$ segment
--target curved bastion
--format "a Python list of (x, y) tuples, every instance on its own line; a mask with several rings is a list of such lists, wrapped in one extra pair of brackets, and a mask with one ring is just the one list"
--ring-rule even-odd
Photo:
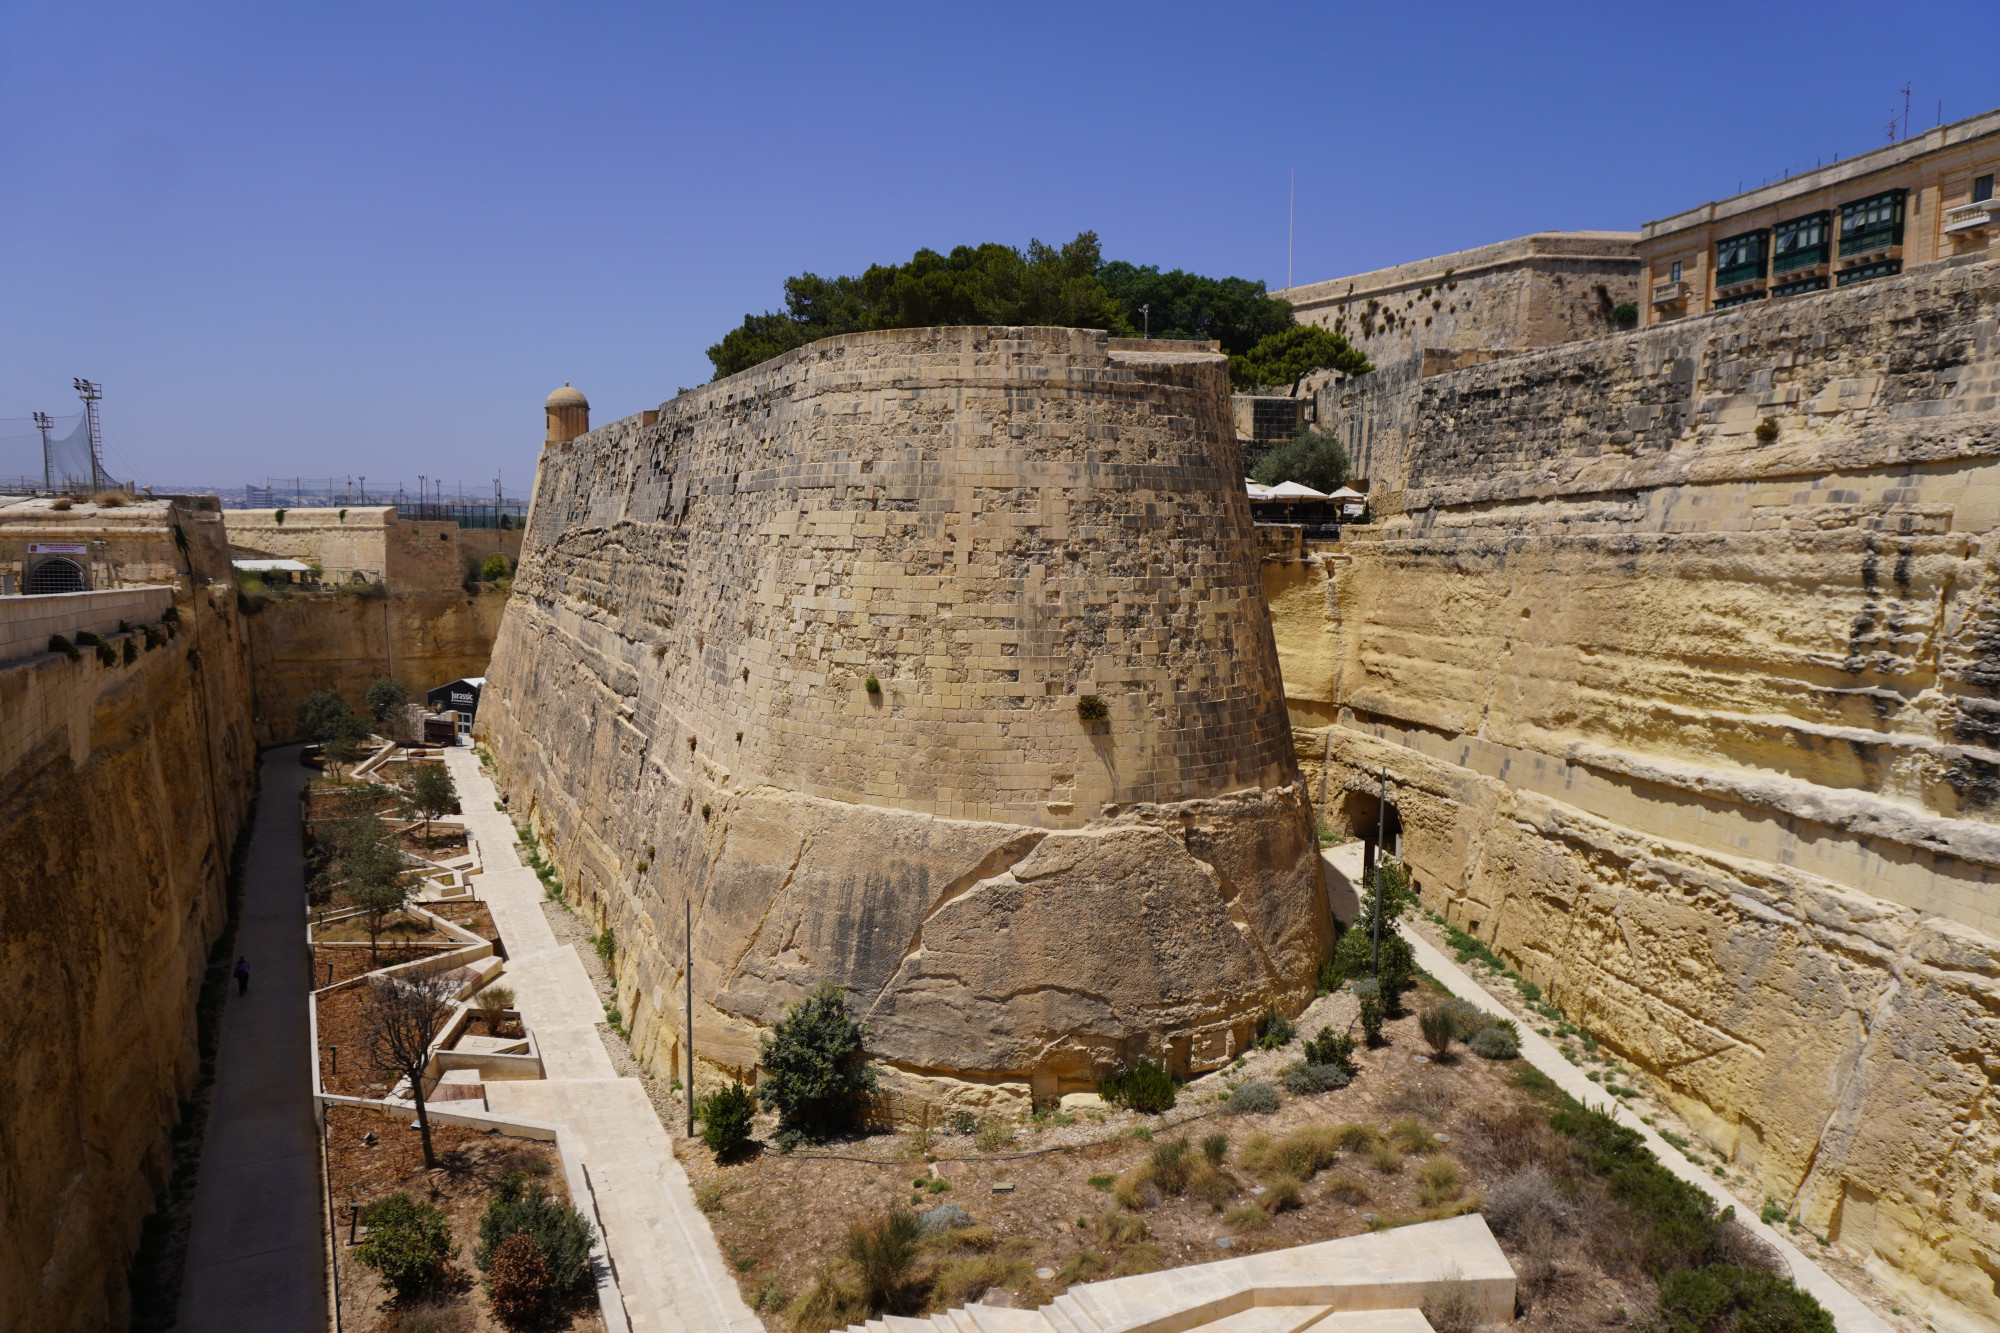
[(1147, 343), (1071, 329), (966, 327), (831, 337), (544, 451), (515, 587), (496, 647), (478, 724), (517, 815), (530, 818), (575, 903), (614, 932), (619, 996), (639, 1055), (680, 1067), (685, 910), (691, 910), (695, 1051), (707, 1067), (748, 1075), (768, 1026), (821, 982), (837, 982), (905, 1091), (967, 1104), (1084, 1089), (1116, 1065), (1145, 1054), (1184, 1071), (1216, 1067), (1244, 1048), (1265, 1008), (1299, 1009), (1332, 940), (1309, 802), (1298, 773), (1229, 410), (1225, 359), (1199, 344)]

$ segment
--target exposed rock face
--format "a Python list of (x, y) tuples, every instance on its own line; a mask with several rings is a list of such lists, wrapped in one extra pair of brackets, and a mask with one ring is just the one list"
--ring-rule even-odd
[(454, 679), (484, 674), (507, 598), (497, 590), (471, 593), (455, 588), (448, 591), (391, 592), (384, 596), (358, 596), (351, 592), (304, 593), (258, 600), (248, 622), (254, 689), (253, 716), (259, 745), (283, 744), (298, 740), (295, 709), (299, 700), (315, 690), (331, 690), (360, 711), (368, 686), (384, 676), (395, 676), (419, 701), (427, 690)]
[(1347, 529), (1339, 554), (1266, 561), (1293, 716), (1333, 722), (1297, 743), (1314, 770), (1331, 742), (1331, 812), (1372, 830), (1380, 766), (1424, 900), (1493, 945), (1592, 1031), (1663, 1084), (1710, 1141), (1745, 1164), (1809, 1226), (1853, 1246), (1937, 1326), (1970, 1329), (2000, 1319), (2000, 1219), (1992, 1187), (2000, 1146), (1993, 1082), (2000, 1042), (2000, 636), (2000, 370), (1993, 341), (2000, 267), (1941, 267), (1891, 281), (1513, 358), (1400, 385), (1411, 409), (1375, 441), (1377, 526)]
[(246, 810), (255, 756), (247, 716), (247, 655), (231, 592), (188, 594), (182, 589), (178, 636), (126, 663), (104, 667), (89, 650), (77, 661), (44, 652), (0, 666), (0, 709), (10, 763), (0, 774), (0, 1218), (0, 1328), (83, 1331), (126, 1326), (126, 1265), (165, 1174), (177, 1102), (196, 1079), (195, 1002), (208, 944), (222, 923), (229, 848)]
[[(877, 1054), (950, 1096), (975, 1099), (1086, 1085), (1116, 1062), (1144, 1053), (1206, 1069), (1239, 1050), (1264, 1007), (1303, 1004), (1331, 934), (1281, 694), (1218, 355), (1173, 353), (1071, 329), (922, 329), (828, 339), (662, 406), (657, 426), (623, 421), (548, 450), (479, 719), (518, 811), (529, 811), (569, 884), (617, 931), (621, 991), (642, 1049), (678, 1052), (683, 899), (693, 900), (696, 1051), (719, 1067), (748, 1070), (761, 1032), (820, 981), (846, 984)], [(1102, 697), (1107, 720), (1079, 718), (1083, 695)]]

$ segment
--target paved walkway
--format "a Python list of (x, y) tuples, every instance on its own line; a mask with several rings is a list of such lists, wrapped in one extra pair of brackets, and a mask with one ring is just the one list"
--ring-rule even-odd
[(596, 1027), (604, 1018), (601, 1000), (573, 947), (559, 944), (541, 908), (546, 896), (539, 878), (520, 863), (512, 820), (494, 807), (498, 796), (471, 749), (456, 748), (445, 752), (469, 832), (478, 845), (483, 871), (474, 881), (507, 947), (506, 984), (515, 989), (517, 1006), (535, 1033), (546, 1080), (486, 1083), (487, 1105), (497, 1115), (558, 1125), (583, 1156), (631, 1329), (640, 1333), (761, 1333), (762, 1325), (743, 1300), (662, 1126), (638, 1079), (618, 1078)]
[(269, 751), (259, 759), (262, 786), (248, 859), (237, 951), (248, 959), (253, 978), (247, 995), (238, 998), (232, 981), (221, 1027), (214, 1093), (195, 1196), (179, 1327), (189, 1333), (326, 1329), (328, 1321), (321, 1163), (311, 1096), (311, 1053), (306, 1001), (311, 981), (304, 941), (305, 912), (298, 796), (309, 774), (298, 762), (298, 746)]
[[(1517, 1022), (1523, 1058), (1581, 1104), (1610, 1112), (1620, 1124), (1639, 1132), (1657, 1159), (1677, 1177), (1700, 1188), (1721, 1206), (1735, 1208), (1737, 1220), (1778, 1250), (1788, 1264), (1795, 1283), (1815, 1297), (1834, 1319), (1840, 1333), (1892, 1333), (1888, 1324), (1778, 1232), (1761, 1221), (1711, 1176), (1690, 1163), (1626, 1106), (1609, 1096), (1529, 1025)], [(1418, 966), (1436, 978), (1454, 994), (1502, 1017), (1513, 1016), (1453, 961), (1404, 922), (1398, 928), (1412, 946)]]

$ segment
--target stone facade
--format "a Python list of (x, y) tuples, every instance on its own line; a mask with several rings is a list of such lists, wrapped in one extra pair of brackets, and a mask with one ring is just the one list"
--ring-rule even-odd
[(467, 579), (466, 556), (482, 557), (495, 549), (517, 557), (520, 533), (496, 530), (462, 530), (455, 521), (403, 519), (393, 507), (373, 506), (342, 509), (232, 510), (226, 513), (227, 530), (239, 558), (292, 558), (319, 564), (328, 583), (381, 582), (394, 592), (440, 592), (459, 588)]
[[(1219, 354), (1130, 349), (1087, 330), (957, 328), (832, 337), (544, 452), (514, 597), (507, 609), (477, 724), (514, 798), (589, 911), (616, 929), (621, 999), (642, 1053), (679, 1058), (683, 899), (692, 900), (696, 1051), (716, 1068), (748, 1073), (760, 1033), (821, 981), (845, 984), (877, 1055), (932, 1095), (979, 1102), (1086, 1087), (1117, 1063), (1147, 1053), (1183, 1068), (1213, 1068), (1242, 1048), (1263, 1008), (1303, 1005), (1331, 932), (1283, 703)], [(1106, 721), (1079, 718), (1083, 695), (1104, 700)]]
[(1395, 364), (1428, 350), (1519, 349), (1551, 346), (1609, 332), (1617, 305), (1638, 300), (1640, 263), (1634, 245), (1637, 233), (1581, 231), (1540, 233), (1369, 272), (1272, 292), (1293, 304), (1298, 320), (1343, 334), (1379, 368)]
[(1846, 1245), (1939, 1329), (1987, 1328), (1999, 1315), (2000, 1230), (1991, 1183), (2000, 1155), (1992, 1060), (2000, 1045), (2000, 591), (2000, 264), (1960, 264), (1795, 301), (1758, 305), (1408, 380), (1403, 418), (1374, 441), (1376, 525), (1346, 528), (1337, 547), (1271, 553), (1264, 564), (1290, 706), (1309, 775), (1329, 757), (1329, 817), (1372, 825), (1380, 769), (1426, 903), (1491, 944), (1605, 1043), (1649, 1073), (1716, 1147), (1754, 1169), (1773, 1196)]
[[(231, 845), (249, 801), (255, 752), (245, 712), (247, 656), (241, 622), (228, 588), (191, 592), (182, 581), (172, 639), (151, 606), (156, 647), (107, 667), (88, 649), (78, 661), (44, 651), (0, 665), (0, 931), (0, 1200), (0, 1328), (83, 1331), (126, 1327), (128, 1300), (126, 1268), (167, 1173), (177, 1105), (196, 1081), (195, 1003), (209, 944), (224, 920), (224, 883)], [(109, 631), (106, 639), (121, 649), (126, 636)]]

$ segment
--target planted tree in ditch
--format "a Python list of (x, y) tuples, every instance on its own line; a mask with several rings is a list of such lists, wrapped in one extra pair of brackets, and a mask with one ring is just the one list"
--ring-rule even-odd
[(393, 711), (408, 703), (409, 695), (405, 686), (393, 677), (382, 677), (373, 682), (366, 691), (364, 701), (374, 719), (379, 723), (385, 721)]
[(820, 1139), (847, 1126), (862, 1098), (875, 1090), (877, 1076), (864, 1057), (865, 1029), (846, 1015), (842, 987), (828, 981), (801, 1003), (793, 1005), (760, 1043), (759, 1064), (768, 1072), (756, 1090), (757, 1099), (780, 1114), (778, 1141), (781, 1149)]
[(427, 849), (431, 846), (430, 823), (435, 816), (448, 812), (456, 802), (457, 795), (448, 771), (442, 765), (426, 764), (418, 767), (413, 777), (409, 797), (409, 806), (423, 817), (425, 844)]
[(422, 1084), (432, 1047), (450, 1017), (457, 984), (444, 975), (414, 976), (383, 975), (370, 979), (365, 1023), (369, 1055), (377, 1071), (409, 1079), (427, 1168), (437, 1167)]
[(409, 900), (411, 888), (399, 853), (385, 842), (379, 841), (355, 848), (345, 863), (348, 877), (343, 887), (349, 899), (360, 911), (370, 939), (372, 967), (379, 966), (379, 937), (391, 917), (402, 910)]

